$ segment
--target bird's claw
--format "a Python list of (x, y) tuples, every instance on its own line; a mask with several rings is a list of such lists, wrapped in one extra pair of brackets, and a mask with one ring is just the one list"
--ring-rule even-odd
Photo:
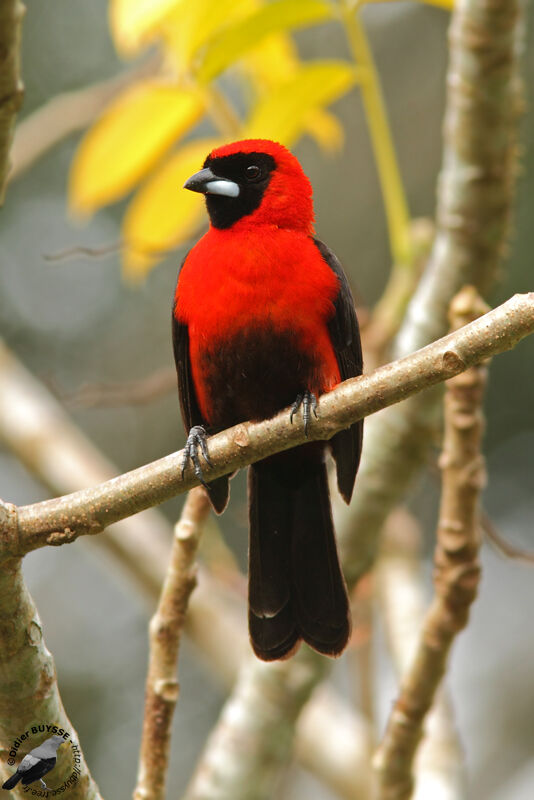
[(182, 461), (182, 479), (190, 460), (193, 465), (195, 475), (204, 487), (208, 488), (204, 478), (199, 458), (198, 450), (199, 448), (207, 464), (211, 466), (207, 445), (207, 433), (203, 426), (194, 426), (190, 429), (184, 449), (184, 453)]
[(302, 405), (303, 413), (304, 432), (307, 438), (309, 424), (311, 417), (310, 408), (316, 418), (318, 417), (317, 412), (317, 399), (315, 395), (307, 389), (304, 393), (298, 394), (291, 408), (290, 419), (291, 425), (293, 422), (293, 417), (298, 410)]
[(42, 779), (38, 779), (40, 780), (41, 788), (44, 790), (49, 791), (49, 789), (46, 784)]

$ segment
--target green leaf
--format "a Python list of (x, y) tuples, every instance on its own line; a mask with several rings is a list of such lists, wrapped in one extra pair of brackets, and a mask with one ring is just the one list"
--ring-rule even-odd
[(270, 34), (317, 23), (333, 17), (333, 8), (327, 0), (275, 0), (235, 24), (228, 27), (211, 40), (203, 51), (200, 63), (196, 71), (197, 79), (201, 82), (209, 82)]
[(326, 106), (346, 93), (362, 76), (364, 71), (354, 67), (347, 62), (341, 61), (317, 61), (303, 65), (290, 80), (262, 98), (254, 108), (248, 121), (245, 126), (244, 136), (252, 138), (258, 137), (274, 139), (290, 146), (308, 127), (310, 111)]

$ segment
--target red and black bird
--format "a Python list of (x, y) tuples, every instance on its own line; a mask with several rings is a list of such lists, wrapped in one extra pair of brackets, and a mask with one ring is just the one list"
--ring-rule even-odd
[[(253, 138), (218, 147), (207, 156), (203, 169), (186, 181), (185, 188), (204, 194), (211, 227), (186, 256), (179, 271), (173, 310), (173, 339), (182, 415), (189, 433), (184, 461), (192, 460), (197, 474), (202, 479), (199, 451), (207, 457), (206, 436), (244, 421), (267, 419), (291, 405), (291, 419), (300, 409), (307, 430), (320, 395), (363, 371), (359, 329), (349, 285), (336, 256), (314, 236), (312, 188), (297, 159), (280, 143)], [(327, 444), (336, 462), (338, 488), (345, 501), (350, 502), (360, 457), (363, 429), (361, 420), (326, 442), (311, 442), (256, 463), (249, 468), (249, 631), (254, 652), (264, 661), (291, 656), (301, 639), (320, 652), (334, 657), (343, 651), (350, 634), (349, 603), (336, 549), (325, 463)], [(229, 475), (207, 484), (211, 504), (219, 514), (225, 509), (229, 493)]]

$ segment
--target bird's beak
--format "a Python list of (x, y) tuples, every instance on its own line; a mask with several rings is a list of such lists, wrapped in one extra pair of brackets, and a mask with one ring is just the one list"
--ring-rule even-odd
[(185, 182), (184, 187), (189, 190), (201, 193), (235, 197), (239, 196), (240, 188), (238, 184), (228, 179), (219, 177), (214, 174), (210, 168), (205, 168), (192, 176)]

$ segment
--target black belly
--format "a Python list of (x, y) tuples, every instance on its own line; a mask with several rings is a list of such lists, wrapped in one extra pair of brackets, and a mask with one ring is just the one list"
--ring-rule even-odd
[(216, 430), (225, 428), (247, 420), (257, 420), (269, 418), (283, 408), (292, 404), (298, 394), (317, 383), (319, 369), (313, 354), (304, 352), (298, 345), (296, 334), (289, 332), (276, 332), (272, 330), (249, 329), (241, 332), (215, 346), (211, 345), (202, 354), (202, 371), (212, 411), (211, 429)]

